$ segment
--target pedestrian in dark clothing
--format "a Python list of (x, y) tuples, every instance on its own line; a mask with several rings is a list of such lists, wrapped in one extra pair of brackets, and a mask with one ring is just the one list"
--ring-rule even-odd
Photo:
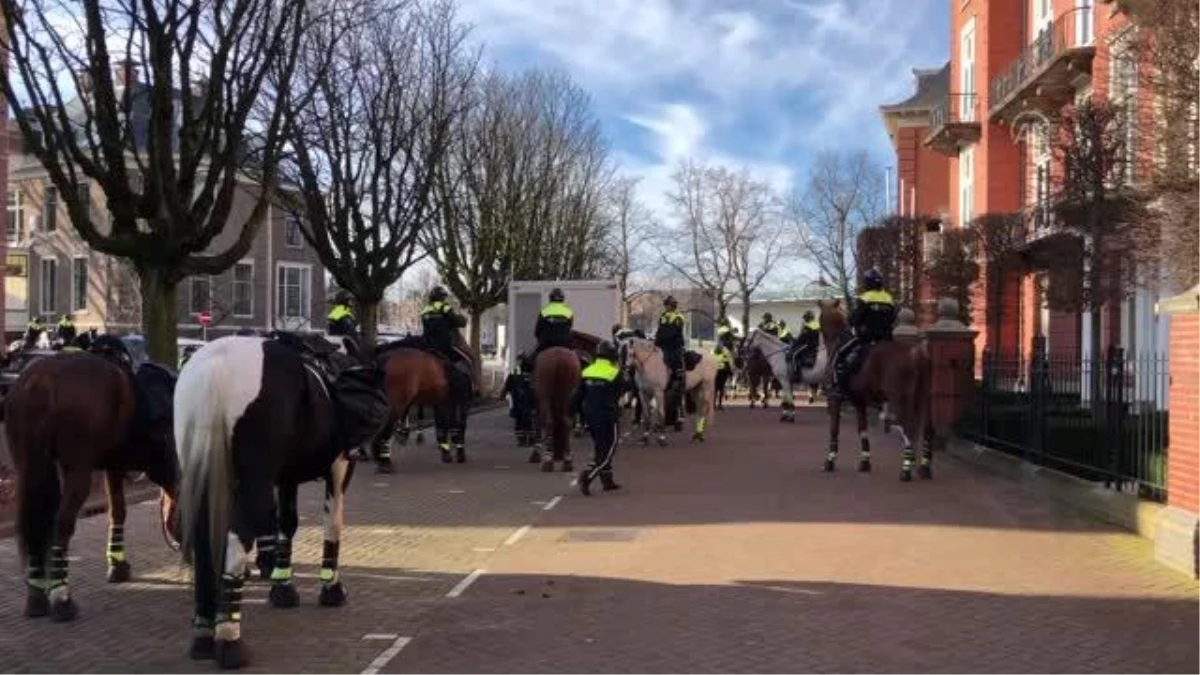
[(579, 476), (578, 482), (581, 492), (586, 496), (590, 496), (590, 484), (599, 477), (605, 492), (620, 489), (613, 476), (613, 460), (619, 439), (619, 398), (628, 386), (626, 379), (617, 363), (618, 355), (615, 347), (611, 342), (605, 341), (598, 346), (595, 361), (583, 370), (581, 384), (571, 401), (571, 410), (582, 409), (586, 425), (594, 444), (594, 459)]

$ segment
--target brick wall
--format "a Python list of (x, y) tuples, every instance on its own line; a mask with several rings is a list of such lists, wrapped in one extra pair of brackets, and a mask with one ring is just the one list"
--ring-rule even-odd
[(1200, 395), (1200, 315), (1194, 312), (1173, 315), (1170, 320), (1170, 388), (1169, 393), (1170, 409), (1169, 428), (1168, 505), (1194, 513), (1199, 513), (1200, 475)]

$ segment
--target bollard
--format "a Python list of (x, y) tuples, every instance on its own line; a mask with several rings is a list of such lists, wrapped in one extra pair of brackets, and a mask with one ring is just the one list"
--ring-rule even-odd
[(957, 301), (949, 298), (941, 298), (937, 303), (937, 322), (925, 331), (925, 338), (931, 361), (932, 392), (932, 415), (934, 427), (940, 437), (947, 435), (959, 419), (974, 389), (974, 340), (978, 333), (962, 323), (958, 318), (959, 308)]

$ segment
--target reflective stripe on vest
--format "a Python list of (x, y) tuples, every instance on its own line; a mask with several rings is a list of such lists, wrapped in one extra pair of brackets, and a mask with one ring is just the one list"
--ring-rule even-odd
[(552, 318), (573, 319), (573, 310), (564, 303), (556, 302), (551, 302), (543, 307), (541, 311), (540, 316), (548, 318)]
[(682, 314), (677, 311), (667, 311), (660, 316), (659, 325), (667, 325), (673, 323), (684, 323), (684, 318)]
[(805, 328), (814, 331), (819, 331), (820, 327), (819, 325), (819, 321), (814, 319), (810, 321), (805, 324)]
[(874, 290), (864, 292), (859, 296), (859, 300), (865, 303), (884, 304), (891, 305), (895, 304), (892, 296), (887, 291), (881, 290)]
[(612, 382), (620, 373), (620, 369), (612, 362), (606, 359), (599, 358), (582, 371), (582, 379), (599, 380), (607, 382)]
[(328, 321), (337, 321), (352, 315), (351, 311), (347, 306), (340, 304), (334, 306), (328, 315)]
[(448, 304), (442, 301), (437, 301), (432, 303), (431, 303), (422, 308), (421, 312), (421, 316), (424, 317), (436, 314), (446, 314), (450, 309)]

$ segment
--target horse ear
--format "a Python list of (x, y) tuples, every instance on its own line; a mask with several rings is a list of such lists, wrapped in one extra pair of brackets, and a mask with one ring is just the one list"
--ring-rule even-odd
[(839, 298), (834, 298), (832, 301), (832, 307), (835, 308), (839, 308), (841, 305), (841, 299)]

